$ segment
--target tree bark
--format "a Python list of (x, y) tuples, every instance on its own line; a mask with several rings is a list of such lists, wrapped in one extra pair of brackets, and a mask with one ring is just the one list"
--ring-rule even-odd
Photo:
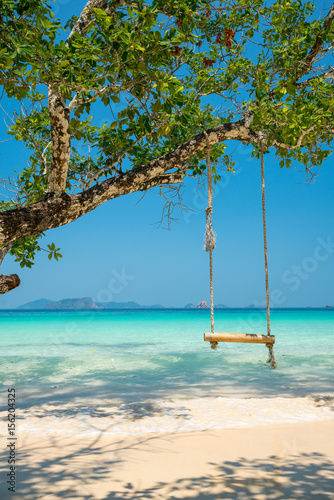
[(322, 36), (331, 26), (334, 20), (334, 3), (333, 3), (325, 19), (321, 30), (316, 37), (314, 44), (310, 51), (304, 60), (302, 68), (298, 73), (296, 80), (296, 82), (305, 75), (312, 69), (312, 66), (315, 61), (316, 57), (321, 53), (323, 43)]
[(94, 14), (93, 9), (97, 8), (101, 9), (105, 11), (109, 14), (112, 14), (118, 8), (123, 5), (132, 3), (125, 0), (115, 0), (111, 1), (103, 0), (88, 0), (85, 6), (70, 33), (66, 41), (67, 44), (73, 37), (75, 32), (81, 35), (83, 35), (92, 19)]
[(19, 286), (20, 284), (20, 279), (17, 274), (14, 274), (10, 275), (0, 275), (0, 294), (4, 294)]
[(5, 246), (4, 245), (1, 249), (0, 247), (0, 265), (1, 265), (6, 255), (10, 249), (12, 245), (10, 244)]
[(51, 87), (49, 87), (48, 106), (50, 118), (52, 145), (52, 157), (48, 179), (48, 192), (59, 194), (65, 191), (71, 152), (71, 138), (69, 124), (70, 111), (66, 108), (62, 97), (53, 91)]

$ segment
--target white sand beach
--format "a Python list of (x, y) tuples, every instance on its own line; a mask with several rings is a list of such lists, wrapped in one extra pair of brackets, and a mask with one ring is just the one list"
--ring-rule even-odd
[(1, 499), (50, 500), (61, 498), (82, 500), (141, 499), (196, 499), (200, 500), (233, 499), (334, 499), (334, 418), (310, 423), (264, 426), (218, 430), (141, 435), (133, 437), (109, 435), (103, 433), (87, 436), (62, 437), (58, 434), (50, 434), (39, 437), (21, 433), (18, 440), (19, 458), (16, 494), (8, 492), (5, 483), (1, 484)]

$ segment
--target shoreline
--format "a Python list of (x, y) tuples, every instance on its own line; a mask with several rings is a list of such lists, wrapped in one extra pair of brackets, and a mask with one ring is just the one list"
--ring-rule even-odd
[[(38, 437), (18, 432), (18, 445), (19, 457), (16, 494), (8, 492), (3, 482), (0, 488), (0, 495), (3, 500), (21, 498), (27, 500), (69, 498), (81, 500), (152, 499), (183, 499), (214, 500), (218, 498), (235, 499), (272, 499), (276, 498), (293, 499), (334, 499), (334, 418), (325, 421), (261, 427), (170, 433), (123, 437), (103, 434), (88, 436), (83, 440), (76, 436), (63, 437), (51, 434)], [(6, 471), (6, 463), (2, 452), (1, 470)]]
[(215, 396), (188, 398), (164, 398), (137, 400), (117, 403), (111, 400), (100, 402), (93, 400), (67, 402), (59, 400), (19, 409), (17, 421), (17, 429), (22, 434), (44, 436), (49, 434), (67, 436), (76, 435), (81, 437), (102, 435), (115, 436), (140, 436), (152, 433), (159, 435), (165, 433), (204, 432), (213, 427), (217, 430), (255, 428), (294, 424), (302, 424), (327, 421), (333, 419), (334, 395), (324, 396), (285, 397), (274, 395), (270, 397), (229, 397)]

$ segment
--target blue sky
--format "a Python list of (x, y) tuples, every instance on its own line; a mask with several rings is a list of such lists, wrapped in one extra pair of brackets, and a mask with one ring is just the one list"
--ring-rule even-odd
[[(1, 274), (18, 273), (23, 284), (17, 289), (0, 297), (0, 308), (11, 308), (42, 297), (56, 300), (64, 298), (89, 296), (102, 301), (135, 301), (142, 304), (160, 304), (171, 307), (181, 307), (190, 302), (196, 304), (203, 300), (209, 300), (209, 283), (208, 256), (202, 248), (205, 223), (206, 192), (202, 189), (198, 194), (196, 181), (190, 179), (185, 182), (184, 202), (191, 210), (175, 214), (179, 219), (168, 231), (154, 224), (160, 220), (164, 202), (158, 194), (150, 192), (138, 203), (143, 194), (137, 193), (108, 202), (70, 225), (49, 231), (42, 242), (44, 246), (53, 241), (62, 248), (63, 260), (50, 262), (43, 251), (36, 259), (36, 265), (31, 269), (21, 269), (11, 256), (7, 256), (1, 268)], [(297, 163), (289, 170), (280, 168), (273, 154), (265, 155), (269, 267), (273, 306), (294, 307), (334, 305), (334, 229), (333, 220), (334, 198), (334, 180), (333, 155), (323, 164), (313, 184), (306, 183), (306, 175)], [(251, 147), (230, 141), (228, 147), (236, 162), (236, 173), (223, 173), (223, 179), (215, 189), (213, 222), (217, 237), (217, 248), (214, 253), (214, 302), (236, 307), (262, 303), (265, 299), (264, 280), (260, 166), (259, 161), (251, 159)], [(19, 143), (12, 141), (1, 144), (0, 157), (1, 177), (6, 177), (23, 164), (29, 155)], [(72, 12), (70, 2), (63, 1), (55, 3), (57, 14), (68, 18)], [(6, 139), (6, 130), (1, 116), (0, 141)], [(3, 97), (1, 104), (9, 112), (12, 108), (12, 104)], [(75, 2), (78, 10), (84, 2)], [(101, 114), (101, 123), (106, 118)]]

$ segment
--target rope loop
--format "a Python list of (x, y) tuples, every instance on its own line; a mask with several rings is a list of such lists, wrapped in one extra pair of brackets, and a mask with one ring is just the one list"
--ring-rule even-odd
[(213, 230), (212, 222), (211, 217), (212, 209), (211, 207), (211, 212), (206, 212), (206, 224), (205, 239), (205, 243), (204, 248), (206, 252), (209, 252), (215, 249), (216, 245), (216, 236)]
[(271, 344), (266, 344), (269, 350), (269, 356), (267, 362), (269, 365), (270, 363), (271, 368), (274, 369), (276, 368), (276, 362), (273, 345)]
[[(212, 176), (211, 163), (211, 147), (208, 135), (205, 129), (203, 132), (206, 138), (206, 154), (207, 176), (208, 198), (208, 206), (205, 211), (206, 213), (206, 220), (205, 243), (204, 247), (207, 252), (209, 252), (210, 268), (210, 301), (211, 323), (211, 332), (214, 333), (214, 310), (213, 287), (213, 264), (212, 253), (215, 248), (216, 238), (212, 225), (212, 215), (213, 209), (212, 205), (213, 195)], [(216, 350), (218, 343), (216, 342), (211, 342), (211, 348)]]

